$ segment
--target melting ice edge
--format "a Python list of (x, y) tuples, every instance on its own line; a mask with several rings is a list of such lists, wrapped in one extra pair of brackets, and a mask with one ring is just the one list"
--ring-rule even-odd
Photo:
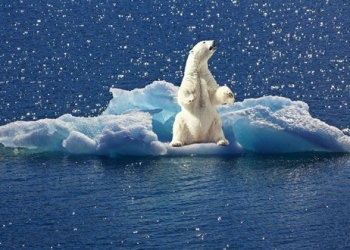
[(311, 116), (308, 105), (304, 102), (276, 96), (269, 96), (253, 99), (247, 99), (242, 102), (237, 102), (232, 106), (221, 106), (217, 109), (222, 119), (224, 134), (230, 142), (230, 146), (220, 147), (211, 143), (195, 144), (178, 148), (171, 148), (168, 144), (172, 136), (172, 126), (175, 116), (181, 110), (176, 101), (178, 87), (164, 81), (156, 81), (146, 87), (129, 91), (116, 88), (110, 90), (113, 96), (106, 110), (98, 117), (75, 117), (69, 114), (64, 115), (56, 119), (43, 119), (35, 121), (19, 121), (0, 126), (0, 143), (6, 147), (25, 148), (30, 149), (34, 152), (60, 151), (75, 154), (90, 154), (116, 156), (121, 155), (174, 155), (209, 154), (213, 155), (230, 154), (241, 154), (247, 151), (259, 153), (284, 153), (318, 151), (325, 152), (350, 152), (350, 137), (346, 135), (339, 129)]

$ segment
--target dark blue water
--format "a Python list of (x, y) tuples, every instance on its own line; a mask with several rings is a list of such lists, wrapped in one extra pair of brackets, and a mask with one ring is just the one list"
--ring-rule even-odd
[(151, 158), (121, 159), (59, 155), (15, 155), (3, 149), (1, 157), (7, 157), (7, 163), (1, 163), (1, 204), (0, 216), (1, 220), (0, 237), (1, 246), (6, 249), (23, 247), (41, 249), (50, 247), (68, 249), (76, 248), (151, 249), (331, 249), (349, 246), (350, 242), (348, 235), (350, 229), (349, 212), (350, 206), (348, 195), (350, 180), (350, 161), (348, 156), (340, 155), (313, 155), (251, 156), (240, 158), (199, 157), (173, 158)]
[[(158, 79), (180, 84), (187, 51), (200, 40), (213, 39), (217, 40), (218, 50), (210, 62), (212, 73), (220, 84), (228, 84), (236, 94), (237, 101), (268, 95), (277, 95), (309, 103), (311, 115), (341, 129), (349, 128), (350, 32), (349, 21), (350, 3), (339, 0), (327, 0), (320, 2), (290, 1), (143, 1), (1, 1), (0, 6), (0, 126), (13, 121), (54, 118), (67, 113), (79, 116), (97, 116), (104, 110), (111, 98), (109, 87), (129, 89), (145, 86)], [(235, 158), (211, 157), (180, 157), (106, 158), (94, 156), (76, 156), (61, 154), (34, 154), (22, 149), (0, 148), (0, 247), (7, 249), (27, 248), (142, 249), (321, 249), (348, 248), (350, 244), (348, 234), (350, 227), (350, 157), (346, 154), (247, 155)]]

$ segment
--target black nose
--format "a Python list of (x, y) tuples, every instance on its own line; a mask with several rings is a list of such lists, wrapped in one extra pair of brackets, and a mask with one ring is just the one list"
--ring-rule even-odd
[(215, 51), (216, 47), (215, 41), (214, 40), (211, 46), (210, 46), (209, 50), (213, 50), (214, 49)]

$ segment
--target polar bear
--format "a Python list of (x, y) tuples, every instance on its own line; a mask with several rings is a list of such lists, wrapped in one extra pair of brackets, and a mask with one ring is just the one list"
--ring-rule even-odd
[(173, 137), (170, 145), (174, 147), (178, 147), (195, 143), (215, 143), (221, 146), (225, 146), (230, 143), (225, 138), (222, 129), (222, 123), (219, 115), (216, 110), (216, 106), (223, 104), (233, 104), (234, 100), (234, 96), (230, 89), (226, 86), (219, 87), (217, 83), (208, 68), (208, 61), (216, 50), (216, 45), (214, 40), (209, 41), (203, 41), (196, 44), (190, 52), (188, 56), (185, 68), (184, 75), (178, 94), (177, 100), (182, 110), (176, 115), (173, 127)]

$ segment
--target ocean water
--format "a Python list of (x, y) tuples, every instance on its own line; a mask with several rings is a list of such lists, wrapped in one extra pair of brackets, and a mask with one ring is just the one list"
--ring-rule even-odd
[[(237, 101), (271, 95), (308, 103), (310, 115), (347, 133), (349, 128), (350, 69), (348, 56), (350, 51), (349, 2), (337, 0), (327, 0), (320, 2), (290, 1), (174, 1), (61, 1), (4, 1), (0, 3), (0, 113), (0, 126), (16, 121), (36, 121), (46, 118), (55, 119), (65, 114), (84, 117), (98, 117), (104, 112), (113, 96), (109, 92), (111, 87), (129, 90), (143, 88), (156, 80), (163, 80), (180, 85), (187, 53), (194, 44), (203, 39), (216, 39), (218, 49), (210, 62), (210, 69), (220, 85), (226, 84), (235, 92)], [(350, 210), (350, 159), (347, 153), (308, 152), (295, 154), (263, 154), (249, 153), (237, 156), (201, 156), (173, 157), (169, 156), (115, 157), (88, 155), (75, 155), (59, 152), (36, 153), (28, 149), (0, 147), (0, 247), (6, 249), (84, 248), (139, 249), (344, 249), (349, 248)]]
[(340, 155), (305, 154), (276, 156), (256, 155), (241, 157), (195, 157), (117, 158), (52, 154), (14, 154), (3, 149), (1, 156), (7, 158), (7, 162), (1, 164), (1, 245), (4, 249), (31, 248), (37, 249), (54, 248), (72, 249), (77, 248), (94, 249), (98, 248), (123, 249), (323, 249), (336, 249), (345, 248), (350, 245), (348, 234), (350, 229), (348, 192), (350, 181), (350, 161), (348, 156)]

